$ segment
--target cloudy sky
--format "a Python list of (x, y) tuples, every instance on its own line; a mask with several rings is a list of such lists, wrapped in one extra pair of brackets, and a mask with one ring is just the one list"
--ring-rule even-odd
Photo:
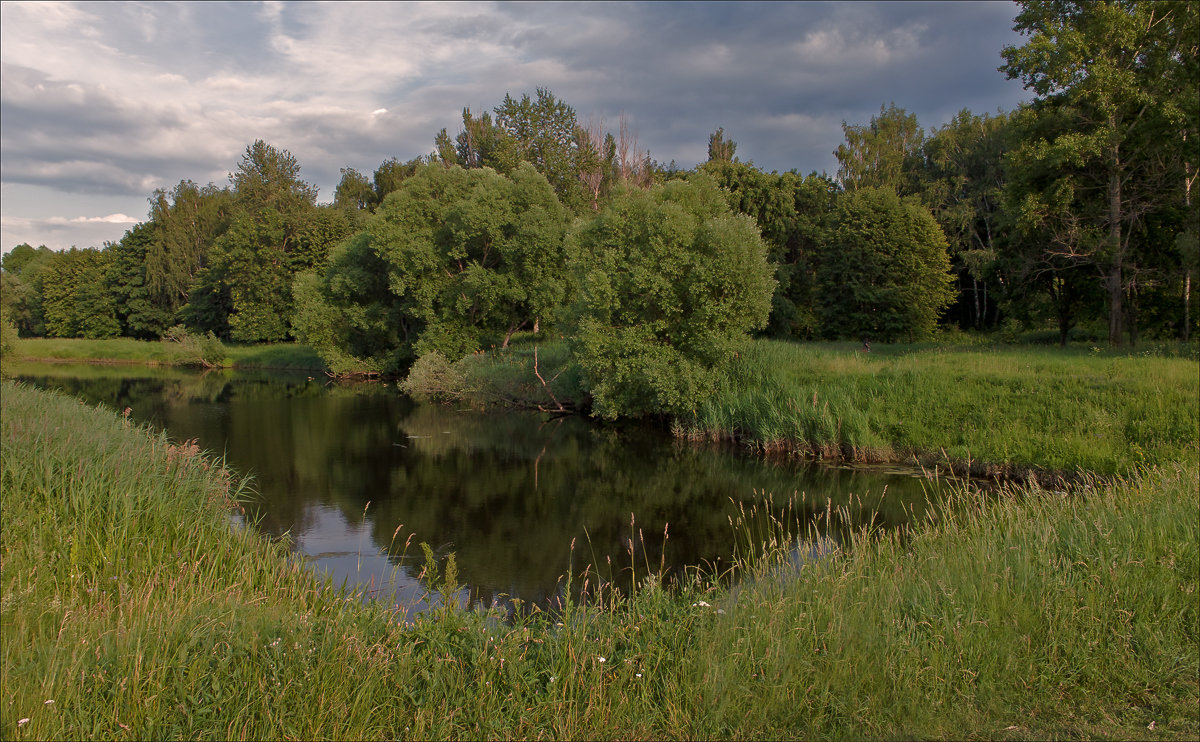
[(768, 170), (835, 171), (842, 121), (862, 125), (890, 101), (916, 115), (923, 127), (941, 126), (964, 107), (978, 113), (1010, 110), (1029, 95), (997, 70), (1003, 46), (1021, 42), (1011, 28), (1016, 6), (1009, 2), (627, 3), (89, 3), (4, 2), (0, 8), (0, 246), (5, 252), (23, 241), (55, 248), (99, 246), (147, 217), (149, 194), (184, 179), (225, 185), (244, 148), (258, 137), (297, 156), (303, 178), (320, 187), (320, 201), (331, 201), (342, 166), (370, 174), (383, 160), (429, 154), (437, 130), (459, 131), (462, 107), (489, 111), (509, 92), (515, 97), (545, 86), (574, 107), (581, 121), (596, 115), (614, 130), (622, 112), (653, 159), (689, 168), (706, 159), (708, 136), (719, 126), (738, 143), (737, 155)]

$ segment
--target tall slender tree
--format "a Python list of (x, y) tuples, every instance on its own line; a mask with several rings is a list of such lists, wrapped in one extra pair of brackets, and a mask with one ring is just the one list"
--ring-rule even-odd
[(1051, 248), (1065, 257), (1090, 264), (1104, 279), (1108, 302), (1110, 344), (1119, 345), (1127, 328), (1134, 339), (1137, 325), (1127, 320), (1126, 299), (1134, 289), (1147, 216), (1181, 201), (1194, 176), (1189, 170), (1197, 134), (1197, 2), (1023, 0), (1014, 28), (1029, 39), (1023, 45), (1004, 48), (1002, 72), (1019, 79), (1038, 96), (1031, 111), (1047, 118), (1049, 130), (1042, 137), (1026, 141), (1010, 162), (1034, 173), (1020, 180), (1032, 185), (1020, 196), (1024, 223), (1056, 235)]

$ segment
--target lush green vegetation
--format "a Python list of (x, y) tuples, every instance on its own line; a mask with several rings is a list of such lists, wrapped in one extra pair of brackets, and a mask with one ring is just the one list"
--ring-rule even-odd
[(762, 339), (754, 342), (722, 378), (716, 391), (692, 417), (676, 418), (677, 434), (698, 438), (738, 438), (765, 450), (879, 461), (905, 461), (992, 474), (1082, 470), (1105, 474), (1133, 472), (1140, 465), (1196, 460), (1200, 441), (1200, 371), (1194, 359), (1102, 352), (1099, 348), (1068, 351), (1027, 347), (873, 346), (870, 354), (853, 344), (800, 345)]
[[(248, 146), (224, 189), (185, 181), (154, 193), (149, 219), (106, 248), (63, 253), (19, 245), (3, 258), (3, 310), (22, 336), (163, 338), (181, 323), (194, 338), (253, 343), (297, 339), (315, 348), (333, 373), (404, 373), (421, 355), (436, 351), (449, 362), (509, 341), (517, 331), (542, 330), (566, 337), (594, 414), (606, 417), (680, 414), (694, 409), (751, 331), (778, 338), (920, 341), (949, 328), (1016, 334), (1028, 329), (1054, 333), (1063, 347), (1086, 325), (1110, 346), (1190, 339), (1200, 319), (1191, 307), (1192, 282), (1200, 261), (1200, 224), (1192, 195), (1200, 159), (1200, 6), (1195, 1), (1054, 3), (1022, 2), (1013, 27), (1027, 39), (1002, 50), (1002, 72), (1025, 83), (1034, 100), (1015, 111), (980, 116), (964, 109), (942, 127), (926, 130), (902, 108), (886, 106), (867, 124), (844, 124), (836, 175), (765, 172), (735, 157), (736, 143), (719, 128), (709, 140), (709, 160), (690, 170), (656, 164), (622, 125), (617, 136), (579, 121), (573, 108), (543, 88), (478, 115), (464, 109), (460, 133), (438, 132), (430, 155), (382, 162), (371, 178), (347, 168), (331, 204), (319, 205), (294, 156), (259, 140)], [(212, 345), (197, 349), (204, 365), (219, 365)]]
[(320, 356), (309, 347), (294, 343), (247, 345), (228, 345), (216, 342), (216, 349), (208, 348), (207, 365), (204, 350), (199, 341), (192, 343), (186, 335), (178, 341), (151, 341), (128, 338), (90, 339), (60, 338), (17, 338), (5, 353), (25, 360), (52, 360), (99, 363), (121, 363), (178, 366), (211, 366), (216, 367), (323, 370), (325, 366)]
[[(702, 575), (666, 590), (651, 577), (655, 566), (637, 564), (617, 578), (641, 584), (631, 599), (611, 593), (600, 606), (570, 606), (561, 617), (538, 613), (509, 625), (488, 614), (442, 610), (411, 625), (397, 624), (378, 606), (345, 599), (249, 530), (229, 525), (228, 508), (247, 491), (219, 464), (198, 451), (67, 398), (3, 384), (0, 493), (6, 524), (0, 535), (0, 657), (4, 666), (0, 729), (5, 738), (187, 737), (192, 738), (378, 738), (1053, 737), (1188, 738), (1197, 735), (1200, 558), (1195, 510), (1197, 466), (1163, 466), (1114, 483), (1093, 482), (1073, 496), (1026, 488), (996, 499), (963, 494), (956, 506), (912, 533), (879, 539), (860, 538), (820, 560), (795, 562), (786, 545), (799, 526), (782, 519), (759, 531), (752, 512), (730, 534), (745, 541), (735, 590)], [(425, 579), (432, 593), (453, 587), (453, 563), (430, 563)], [(574, 563), (574, 581), (597, 579), (564, 544), (563, 572)]]

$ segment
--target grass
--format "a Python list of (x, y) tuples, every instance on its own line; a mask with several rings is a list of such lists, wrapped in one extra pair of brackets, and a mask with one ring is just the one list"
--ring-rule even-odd
[[(243, 483), (204, 453), (66, 397), (3, 382), (0, 398), (0, 667), (0, 738), (9, 739), (176, 738), (214, 739), (345, 738), (719, 738), (876, 737), (1188, 739), (1199, 735), (1198, 565), (1195, 462), (1141, 469), (1120, 480), (1087, 482), (1071, 497), (1027, 486), (995, 500), (962, 493), (958, 504), (904, 536), (859, 536), (850, 548), (813, 560), (796, 559), (793, 524), (777, 523), (769, 549), (743, 548), (736, 588), (700, 574), (667, 590), (651, 577), (630, 597), (502, 622), (497, 615), (446, 609), (404, 626), (375, 604), (363, 604), (318, 581), (283, 548), (229, 523), (228, 510), (248, 494)], [(453, 569), (430, 561), (424, 579), (430, 591), (454, 592)], [(564, 546), (564, 572), (574, 553)]]
[(1022, 347), (980, 348), (876, 346), (866, 355), (859, 346), (842, 344), (797, 344), (757, 339), (725, 373), (716, 391), (692, 419), (675, 422), (678, 434), (695, 438), (737, 438), (765, 451), (781, 451), (868, 461), (920, 461), (927, 466), (954, 464), (978, 474), (1087, 471), (1106, 475), (1131, 472), (1140, 465), (1197, 460), (1200, 400), (1200, 365), (1186, 358)]
[[(174, 366), (193, 363), (179, 343), (118, 338), (96, 340), (59, 338), (24, 338), (16, 340), (15, 357), (26, 360), (47, 360), (98, 363), (119, 363)], [(245, 346), (226, 345), (226, 365), (241, 368), (323, 371), (325, 366), (318, 354), (310, 347), (294, 343), (277, 343)]]

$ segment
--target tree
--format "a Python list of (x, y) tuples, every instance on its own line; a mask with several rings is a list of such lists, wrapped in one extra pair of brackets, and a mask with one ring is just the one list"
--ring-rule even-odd
[(519, 100), (507, 94), (501, 104), (494, 109), (496, 127), (515, 146), (518, 160), (529, 162), (549, 181), (561, 202), (574, 209), (580, 208), (585, 200), (578, 177), (579, 169), (575, 159), (582, 132), (577, 121), (574, 109), (563, 101), (556, 98), (550, 90), (538, 87), (535, 100), (525, 93)]
[(814, 282), (817, 248), (825, 241), (824, 230), (836, 193), (836, 185), (827, 177), (813, 173), (805, 177), (791, 171), (781, 174), (765, 173), (749, 163), (715, 160), (702, 165), (701, 170), (710, 175), (725, 192), (730, 206), (736, 211), (754, 219), (767, 246), (769, 262), (774, 266), (777, 283), (772, 299), (772, 311), (766, 331), (770, 335), (810, 337), (816, 329)]
[(342, 176), (335, 190), (334, 205), (352, 215), (373, 211), (379, 200), (372, 183), (366, 176), (352, 168), (342, 168), (340, 171)]
[(192, 305), (188, 316), (198, 329), (243, 342), (280, 341), (290, 336), (293, 311), (291, 289), (295, 275), (301, 271), (324, 268), (332, 246), (349, 235), (352, 227), (342, 208), (315, 206), (317, 189), (299, 178), (300, 167), (292, 155), (259, 140), (247, 147), (236, 172), (230, 175), (234, 202), (231, 224), (214, 245), (207, 268), (197, 278), (192, 291)]
[[(986, 325), (989, 306), (999, 299), (995, 277), (998, 243), (1002, 236), (1003, 196), (1007, 175), (1004, 164), (1004, 154), (1013, 146), (1015, 130), (1008, 114), (978, 116), (963, 108), (949, 123), (934, 131), (923, 142), (924, 167), (922, 200), (928, 205), (947, 237), (951, 259), (960, 280), (959, 304), (968, 309), (963, 325), (980, 329)], [(989, 285), (993, 291), (989, 300)]]
[(903, 200), (888, 188), (864, 188), (841, 195), (834, 210), (828, 242), (821, 251), (818, 278), (820, 291), (819, 310), (823, 333), (828, 337), (870, 338), (890, 342), (905, 338), (911, 340), (927, 337), (935, 328), (939, 313), (954, 300), (945, 236), (927, 209), (911, 197)]
[(286, 149), (279, 149), (260, 139), (248, 146), (240, 159), (237, 169), (229, 176), (237, 205), (247, 211), (270, 208), (284, 214), (314, 205), (318, 192), (316, 187), (300, 179), (300, 166), (294, 156)]
[(175, 323), (175, 312), (169, 307), (155, 302), (147, 282), (147, 255), (156, 243), (155, 225), (151, 222), (141, 222), (128, 231), (118, 243), (106, 245), (105, 251), (109, 256), (107, 282), (113, 299), (121, 336), (145, 339), (159, 339), (167, 328)]
[(181, 180), (172, 190), (157, 189), (151, 197), (150, 222), (152, 226), (151, 241), (146, 244), (145, 263), (145, 279), (150, 302), (173, 315), (186, 304), (196, 276), (207, 265), (209, 253), (216, 240), (228, 227), (232, 206), (232, 194), (226, 189), (218, 189), (211, 184), (201, 187), (189, 180)]
[(1091, 265), (1103, 276), (1108, 299), (1110, 344), (1120, 345), (1125, 328), (1134, 333), (1137, 325), (1128, 322), (1125, 300), (1135, 283), (1146, 217), (1183, 199), (1194, 177), (1197, 118), (1197, 4), (1193, 2), (1078, 2), (1025, 0), (1013, 28), (1029, 39), (1024, 45), (1005, 47), (1003, 71), (1011, 78), (1019, 78), (1038, 96), (1028, 114), (1045, 117), (1045, 135), (1026, 141), (1010, 160), (1014, 167), (1034, 171), (1022, 178), (1023, 191), (1012, 199), (1020, 202), (1026, 229), (1044, 229), (1056, 237), (1050, 248), (1063, 257)]
[(423, 166), (383, 202), (363, 232), (337, 251), (327, 272), (318, 279), (304, 279), (303, 289), (308, 305), (302, 311), (302, 332), (330, 345), (323, 355), (351, 366), (358, 361), (377, 370), (395, 371), (421, 354), (438, 351), (453, 361), (492, 342), (505, 345), (515, 332), (548, 318), (567, 299), (570, 289), (562, 242), (569, 218), (546, 179), (529, 164), (520, 166), (507, 178), (488, 168), (470, 169), (436, 164)]
[(693, 412), (710, 391), (718, 369), (733, 358), (753, 330), (761, 328), (767, 320), (774, 283), (758, 228), (750, 218), (732, 213), (722, 192), (711, 177), (699, 173), (684, 181), (675, 181), (646, 190), (621, 189), (595, 218), (576, 229), (570, 240), (580, 283), (579, 318), (570, 344), (593, 398), (594, 414), (605, 418)]
[(35, 249), (24, 242), (4, 256), (1, 264), (3, 273), (3, 290), (0, 299), (8, 309), (9, 317), (21, 336), (42, 336), (46, 334), (43, 290), (46, 271), (58, 254), (43, 245)]
[(731, 139), (726, 139), (724, 135), (724, 128), (719, 128), (710, 136), (708, 148), (708, 162), (734, 162), (737, 144)]
[(915, 115), (896, 107), (893, 102), (887, 108), (881, 107), (879, 115), (873, 116), (868, 126), (850, 126), (844, 121), (842, 125), (846, 142), (834, 152), (839, 162), (838, 181), (846, 191), (864, 188), (891, 188), (900, 196), (920, 193), (921, 185), (916, 175), (920, 171), (921, 151), (924, 135)]
[(115, 305), (106, 280), (109, 259), (109, 254), (100, 249), (73, 249), (56, 254), (47, 268), (44, 280), (44, 302), (47, 334), (56, 337), (81, 337), (94, 339), (116, 337), (120, 332), (120, 325), (115, 314)]

